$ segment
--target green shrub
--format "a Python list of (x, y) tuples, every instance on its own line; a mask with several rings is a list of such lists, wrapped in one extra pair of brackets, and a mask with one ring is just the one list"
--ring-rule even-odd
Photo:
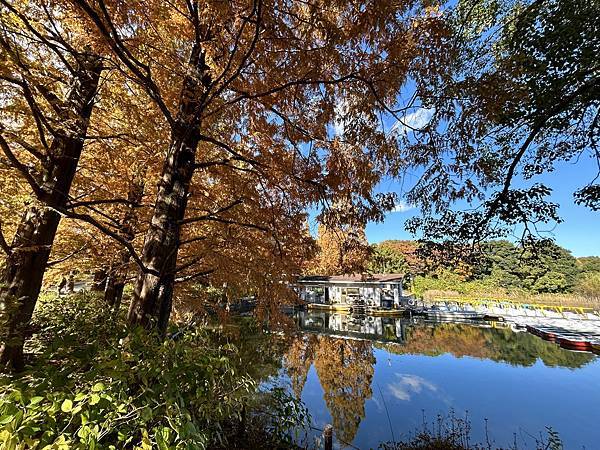
[[(42, 301), (35, 317), (36, 334), (27, 349), (35, 354), (35, 362), (18, 378), (6, 377), (0, 379), (0, 443), (4, 449), (99, 449), (107, 448), (164, 449), (193, 449), (211, 447), (232, 447), (231, 439), (238, 438), (240, 424), (247, 423), (246, 414), (253, 420), (259, 415), (251, 409), (256, 405), (257, 382), (239, 367), (241, 359), (236, 346), (226, 343), (216, 343), (207, 331), (191, 328), (162, 341), (140, 329), (128, 334), (120, 318), (112, 318), (100, 302), (90, 295), (81, 294), (65, 299), (54, 299)], [(283, 409), (272, 415), (294, 414), (289, 423), (304, 413), (298, 409), (290, 409), (290, 399), (279, 393), (274, 407)], [(271, 428), (272, 439), (285, 439), (287, 435), (284, 430)]]
[(460, 276), (449, 270), (445, 270), (440, 272), (435, 278), (430, 276), (416, 276), (413, 281), (412, 292), (417, 296), (423, 298), (428, 291), (436, 291), (440, 293), (444, 292), (446, 296), (457, 295), (475, 295), (473, 294), (488, 295), (502, 293), (506, 291), (500, 286), (495, 278), (489, 277), (479, 280), (463, 281)]
[(575, 291), (579, 294), (591, 299), (596, 299), (600, 298), (600, 272), (590, 272), (583, 275), (578, 281), (575, 287)]

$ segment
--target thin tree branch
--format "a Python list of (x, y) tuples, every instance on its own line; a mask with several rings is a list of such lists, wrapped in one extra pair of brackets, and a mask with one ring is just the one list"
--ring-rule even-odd
[[(31, 24), (29, 20), (25, 15), (18, 11), (9, 3), (5, 0), (0, 0), (0, 3), (18, 17), (24, 23), (28, 30), (46, 46), (53, 51), (69, 71), (73, 73), (73, 69), (62, 53), (58, 46), (54, 44), (44, 36), (36, 29)], [(77, 54), (67, 43), (64, 50), (71, 52), (74, 56)], [(54, 20), (47, 13), (49, 21), (54, 25)]]
[(86, 0), (73, 0), (89, 18), (90, 18), (116, 55), (136, 77), (137, 82), (141, 85), (148, 94), (156, 103), (171, 127), (174, 128), (176, 123), (169, 109), (163, 100), (159, 89), (152, 78), (151, 72), (149, 67), (138, 60), (123, 43), (110, 17), (110, 15), (103, 1), (99, 0), (99, 4), (103, 14), (104, 20), (99, 15)]
[(38, 199), (42, 199), (44, 196), (44, 191), (30, 171), (28, 167), (20, 161), (18, 159), (11, 150), (9, 145), (0, 132), (0, 146), (13, 167), (17, 169), (26, 180), (32, 189), (35, 195)]
[(498, 208), (506, 198), (508, 194), (517, 168), (521, 160), (532, 143), (538, 135), (543, 129), (548, 120), (564, 111), (577, 97), (583, 93), (600, 85), (600, 79), (596, 78), (581, 86), (573, 92), (556, 103), (552, 108), (536, 121), (528, 136), (515, 155), (507, 171), (501, 191), (491, 203), (489, 208), (481, 223), (483, 227), (490, 221)]
[(199, 261), (203, 259), (204, 255), (203, 255), (192, 258), (189, 262), (188, 260), (188, 262), (176, 267), (174, 270), (174, 274), (182, 271), (190, 267)]
[(262, 12), (262, 0), (255, 0), (253, 4), (253, 9), (250, 15), (244, 18), (242, 24), (236, 37), (234, 46), (227, 64), (221, 75), (215, 81), (214, 85), (216, 85), (226, 74), (231, 67), (232, 62), (238, 47), (241, 36), (245, 27), (250, 21), (252, 16), (256, 14), (255, 27), (253, 38), (247, 50), (243, 56), (235, 72), (210, 96), (209, 101), (215, 98), (223, 92), (240, 74), (255, 48), (259, 38)]
[(83, 251), (89, 244), (89, 242), (86, 242), (83, 246), (67, 255), (64, 257), (57, 260), (51, 261), (47, 263), (46, 267), (51, 267), (59, 264), (69, 259)]
[(97, 200), (83, 201), (70, 203), (67, 205), (69, 208), (88, 207), (96, 205), (107, 204), (125, 204), (131, 207), (137, 208), (143, 206), (128, 199), (99, 199)]
[(180, 247), (184, 246), (182, 245), (187, 245), (192, 243), (202, 241), (207, 239), (207, 236), (198, 236), (196, 237), (181, 241), (180, 243)]
[(265, 227), (258, 225), (250, 223), (242, 222), (221, 218), (210, 216), (207, 217), (203, 217), (201, 220), (213, 221), (226, 224), (237, 225), (242, 227), (254, 229), (268, 233), (272, 231)]
[(212, 144), (225, 150), (231, 154), (235, 156), (235, 159), (241, 161), (246, 162), (254, 166), (264, 166), (263, 164), (250, 158), (244, 156), (235, 150), (229, 145), (223, 142), (212, 137), (206, 135), (200, 134), (198, 139), (201, 141), (208, 142)]
[(175, 278), (175, 283), (178, 283), (187, 282), (199, 277), (208, 275), (214, 272), (215, 270), (216, 269), (213, 269), (209, 270), (203, 271), (188, 275), (183, 277)]
[(12, 254), (12, 248), (7, 242), (5, 239), (2, 228), (2, 221), (0, 221), (0, 248), (5, 252), (8, 257)]
[(207, 220), (213, 217), (218, 214), (225, 212), (242, 203), (243, 203), (243, 199), (238, 199), (230, 204), (215, 211), (210, 212), (205, 215), (194, 217), (184, 219), (180, 221), (180, 224), (183, 225), (200, 221)]
[(87, 214), (76, 213), (66, 208), (61, 208), (55, 207), (54, 210), (66, 217), (83, 221), (93, 226), (106, 235), (118, 242), (126, 248), (142, 272), (152, 274), (157, 276), (161, 275), (158, 271), (148, 268), (143, 262), (130, 241), (111, 230), (91, 216)]

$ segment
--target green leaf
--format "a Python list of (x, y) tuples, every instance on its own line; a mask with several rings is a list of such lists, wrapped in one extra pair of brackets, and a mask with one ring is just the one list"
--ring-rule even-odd
[(61, 410), (66, 413), (70, 412), (71, 411), (73, 407), (73, 403), (72, 400), (68, 399), (65, 399), (62, 404), (61, 406)]
[(32, 397), (30, 401), (30, 405), (35, 405), (39, 403), (43, 400), (44, 400), (44, 397), (40, 396), (34, 396), (36, 397)]
[(155, 439), (157, 444), (159, 448), (159, 450), (169, 450), (168, 442), (170, 435), (170, 429), (166, 428), (162, 428), (164, 429), (158, 429), (155, 434)]
[(95, 392), (100, 392), (104, 390), (105, 390), (105, 386), (102, 382), (98, 382), (100, 383), (96, 383), (92, 388), (92, 391)]
[(0, 425), (4, 425), (9, 423), (13, 420), (14, 416), (15, 415), (10, 414), (6, 415), (0, 416)]
[(151, 420), (152, 418), (152, 409), (146, 406), (147, 407), (142, 408), (139, 413), (142, 420), (146, 422)]
[(141, 446), (143, 450), (152, 450), (152, 443), (150, 439), (149, 438), (148, 433), (146, 429), (142, 429), (142, 444)]

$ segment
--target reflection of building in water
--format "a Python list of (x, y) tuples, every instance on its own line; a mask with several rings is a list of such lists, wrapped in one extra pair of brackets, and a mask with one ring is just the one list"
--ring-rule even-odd
[(385, 308), (401, 307), (403, 274), (390, 274), (386, 275), (376, 274), (373, 275), (349, 275), (327, 276), (310, 276), (299, 279), (296, 285), (300, 298), (308, 303), (314, 303), (326, 305), (346, 305), (351, 306), (359, 304), (370, 307)]
[(406, 334), (406, 321), (400, 318), (386, 317), (379, 317), (349, 314), (342, 314), (312, 311), (310, 312), (299, 311), (296, 316), (297, 325), (303, 330), (317, 332), (321, 334), (327, 334), (389, 342), (404, 342)]
[[(548, 366), (579, 368), (596, 358), (591, 354), (572, 352), (525, 332), (517, 333), (502, 324), (479, 322), (473, 324), (461, 323), (434, 323), (418, 318), (413, 319), (382, 317), (370, 317), (311, 311), (298, 311), (295, 316), (300, 329), (309, 332), (296, 334), (282, 362), (290, 379), (293, 392), (300, 398), (312, 365), (323, 390), (323, 398), (331, 416), (334, 428), (340, 440), (351, 443), (355, 437), (365, 414), (365, 402), (373, 396), (372, 387), (375, 360), (374, 349), (384, 349), (388, 354), (437, 356), (448, 353), (458, 357), (466, 356), (503, 362), (518, 366), (532, 366), (539, 360)], [(404, 376), (401, 380), (405, 391), (397, 390), (393, 393), (397, 398), (408, 399), (410, 394), (406, 389), (423, 383), (422, 379)]]

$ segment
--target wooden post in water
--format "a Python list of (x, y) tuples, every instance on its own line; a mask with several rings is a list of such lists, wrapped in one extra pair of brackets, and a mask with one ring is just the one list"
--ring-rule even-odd
[(327, 425), (326, 425), (323, 432), (324, 444), (324, 450), (333, 450), (333, 426), (329, 424)]

